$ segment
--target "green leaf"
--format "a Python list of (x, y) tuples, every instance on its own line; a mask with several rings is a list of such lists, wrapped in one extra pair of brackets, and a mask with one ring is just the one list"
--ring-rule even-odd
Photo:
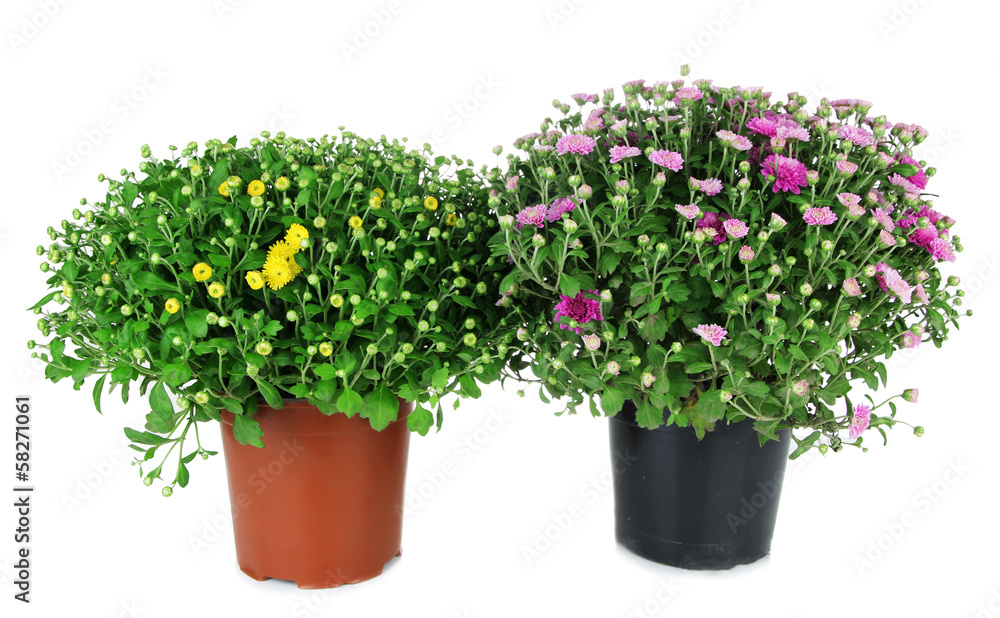
[(431, 381), (434, 388), (443, 389), (447, 386), (448, 379), (450, 375), (450, 370), (446, 367), (441, 367), (433, 373)]
[(426, 436), (430, 428), (434, 423), (434, 417), (432, 413), (418, 404), (407, 419), (407, 426), (411, 431), (415, 431), (422, 436)]
[(414, 312), (412, 308), (408, 305), (402, 303), (398, 303), (389, 306), (388, 310), (395, 315), (400, 316), (413, 316)]
[(283, 406), (283, 401), (276, 387), (266, 380), (258, 378), (256, 378), (255, 382), (261, 395), (262, 395), (269, 406), (274, 409), (281, 409)]
[(663, 424), (663, 410), (653, 404), (648, 400), (640, 400), (637, 407), (636, 420), (639, 426), (648, 429), (653, 429)]
[(610, 386), (606, 386), (603, 391), (601, 398), (602, 408), (606, 416), (611, 417), (616, 415), (622, 408), (624, 401), (624, 394), (619, 390)]
[(697, 362), (686, 365), (685, 369), (686, 373), (690, 374), (695, 373), (700, 373), (709, 371), (713, 369), (713, 365), (709, 362)]
[(794, 460), (807, 451), (814, 445), (821, 435), (821, 431), (814, 431), (806, 438), (799, 442), (798, 446), (789, 457)]
[(66, 261), (60, 270), (62, 277), (72, 282), (74, 281), (79, 273), (79, 265), (74, 261)]
[(98, 413), (102, 413), (101, 408), (101, 397), (106, 377), (108, 377), (104, 375), (96, 382), (93, 391), (93, 399), (95, 407)]
[(209, 312), (206, 308), (194, 311), (186, 312), (184, 318), (185, 325), (193, 338), (200, 338), (206, 336), (208, 331), (208, 324), (206, 320)]
[(178, 387), (191, 379), (192, 373), (190, 369), (184, 362), (167, 364), (163, 367), (164, 379), (169, 385)]
[(49, 348), (53, 361), (60, 362), (62, 361), (62, 357), (65, 350), (65, 341), (61, 339), (54, 339), (49, 343)]
[(560, 290), (561, 294), (571, 297), (575, 297), (580, 291), (580, 284), (578, 280), (564, 272), (561, 275), (559, 279)]
[(126, 427), (124, 431), (127, 437), (134, 443), (155, 446), (166, 444), (169, 440), (160, 436), (147, 432), (142, 432)]
[(146, 419), (145, 429), (150, 432), (157, 433), (168, 433), (173, 430), (175, 425), (173, 415), (169, 413), (165, 414), (161, 411), (154, 410), (147, 414)]
[(321, 380), (326, 381), (335, 379), (336, 375), (336, 370), (333, 365), (327, 364), (322, 364), (312, 368), (315, 375)]
[(56, 290), (56, 291), (49, 293), (34, 305), (27, 310), (29, 311), (33, 311), (44, 306), (45, 305), (61, 293), (61, 290)]
[(177, 287), (169, 283), (154, 273), (146, 271), (140, 271), (132, 274), (132, 280), (138, 288), (148, 291), (177, 291)]
[(174, 410), (170, 399), (163, 382), (157, 382), (150, 391), (150, 402), (153, 412), (160, 416), (167, 417), (172, 417)]
[(336, 405), (340, 411), (350, 418), (361, 412), (364, 407), (364, 402), (360, 395), (354, 391), (350, 387), (346, 387), (338, 399)]
[(236, 440), (241, 444), (254, 446), (260, 448), (264, 448), (264, 444), (262, 440), (263, 431), (259, 423), (255, 420), (242, 415), (234, 415), (233, 434)]
[(227, 268), (232, 266), (232, 260), (226, 255), (213, 253), (209, 255), (209, 261), (212, 262), (212, 265), (218, 267), (225, 267)]
[(482, 393), (475, 380), (470, 374), (464, 374), (458, 379), (463, 393), (467, 396), (475, 399), (480, 397)]
[(180, 487), (186, 487), (189, 481), (189, 472), (185, 464), (182, 461), (179, 465), (176, 477), (177, 482)]
[(399, 404), (398, 400), (387, 387), (383, 385), (368, 395), (365, 400), (366, 415), (372, 427), (378, 431), (381, 431), (387, 427), (389, 423), (397, 419)]

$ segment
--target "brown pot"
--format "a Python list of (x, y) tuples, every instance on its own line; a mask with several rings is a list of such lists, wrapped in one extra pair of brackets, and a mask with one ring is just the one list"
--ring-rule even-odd
[(402, 516), (409, 433), (405, 420), (414, 404), (400, 400), (398, 419), (381, 432), (376, 432), (365, 419), (337, 414), (327, 416), (303, 400), (285, 400), (283, 409), (274, 409), (261, 402), (255, 417), (263, 429), (265, 449), (239, 444), (233, 436), (233, 414), (223, 411), (222, 434), (227, 468), (238, 564), (243, 572), (259, 582), (271, 578), (293, 580), (301, 589), (327, 588), (368, 580), (381, 574), (386, 563), (401, 552)]

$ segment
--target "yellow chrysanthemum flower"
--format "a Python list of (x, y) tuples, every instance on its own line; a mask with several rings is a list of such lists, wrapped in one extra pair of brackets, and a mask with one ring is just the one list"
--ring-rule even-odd
[(181, 306), (179, 301), (175, 298), (169, 298), (165, 303), (165, 309), (168, 313), (173, 314), (177, 313), (180, 309)]
[(458, 218), (455, 213), (450, 213), (445, 216), (444, 223), (449, 226), (455, 226), (457, 222)]
[(380, 199), (384, 198), (385, 197), (385, 193), (381, 188), (377, 188), (372, 191), (377, 194)]
[(288, 259), (277, 256), (271, 256), (269, 255), (262, 270), (262, 274), (268, 286), (274, 290), (278, 290), (292, 280), (293, 276), (288, 263)]
[(369, 204), (372, 209), (377, 209), (381, 208), (381, 198), (377, 195), (372, 195), (369, 201)]
[(296, 262), (294, 257), (289, 257), (287, 260), (289, 270), (293, 279), (303, 270)]
[(423, 203), (425, 208), (432, 211), (436, 210), (438, 207), (438, 203), (437, 199), (432, 196), (427, 196)]
[(214, 282), (208, 286), (208, 291), (209, 295), (214, 298), (220, 298), (225, 295), (225, 287), (222, 283), (218, 282)]
[(195, 265), (192, 270), (192, 274), (197, 281), (204, 281), (210, 278), (212, 274), (212, 268), (206, 263), (202, 262)]
[(266, 284), (262, 275), (259, 271), (250, 271), (246, 274), (245, 278), (249, 286), (254, 290), (259, 290)]
[(309, 238), (308, 230), (302, 225), (295, 223), (290, 226), (286, 233), (284, 240), (297, 252), (300, 248), (300, 241)]
[(322, 342), (318, 347), (319, 352), (324, 356), (328, 357), (332, 354), (333, 350), (332, 344), (329, 342)]
[(218, 188), (218, 192), (222, 195), (226, 197), (230, 196), (228, 185), (228, 181), (223, 181)]
[(278, 259), (286, 260), (297, 252), (297, 248), (285, 240), (281, 240), (274, 243), (269, 247), (267, 257), (269, 259), (273, 256)]
[(263, 195), (266, 189), (264, 183), (259, 180), (254, 180), (249, 183), (247, 190), (247, 193), (251, 196), (258, 196)]
[(358, 216), (352, 216), (348, 222), (350, 227), (354, 229), (359, 229), (362, 227), (363, 223), (362, 219)]

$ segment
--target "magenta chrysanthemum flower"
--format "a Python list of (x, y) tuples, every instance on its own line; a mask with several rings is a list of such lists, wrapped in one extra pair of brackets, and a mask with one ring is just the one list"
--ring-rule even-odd
[(743, 222), (736, 219), (728, 219), (723, 222), (723, 227), (726, 233), (731, 237), (735, 239), (741, 238), (747, 235), (749, 230), (747, 225)]
[(698, 335), (707, 343), (713, 346), (718, 347), (725, 338), (728, 332), (717, 324), (702, 324), (692, 329), (694, 333)]
[(854, 411), (850, 422), (849, 433), (849, 437), (853, 440), (858, 438), (870, 427), (870, 419), (872, 410), (870, 406), (863, 404), (858, 404), (854, 406)]
[(714, 178), (699, 181), (700, 190), (710, 196), (718, 194), (723, 189), (723, 185), (720, 179)]
[(846, 294), (851, 297), (855, 297), (860, 296), (862, 292), (860, 286), (858, 282), (855, 278), (847, 278), (843, 283), (843, 289)]
[(722, 222), (729, 217), (727, 216), (720, 217), (720, 215), (714, 212), (709, 211), (704, 213), (703, 217), (696, 222), (696, 230), (701, 230), (713, 236), (713, 244), (718, 245), (727, 240), (727, 236), (722, 224)]
[(843, 126), (838, 128), (838, 136), (842, 139), (850, 141), (857, 146), (864, 147), (875, 144), (874, 136), (869, 132), (861, 127), (851, 126)]
[(837, 221), (837, 217), (829, 207), (813, 207), (806, 209), (803, 218), (808, 225), (828, 225)]
[(610, 150), (610, 154), (611, 156), (610, 161), (612, 164), (620, 162), (622, 159), (637, 156), (641, 154), (641, 150), (639, 148), (631, 146), (620, 146), (613, 146)]
[(892, 218), (881, 207), (877, 207), (872, 212), (872, 217), (883, 227), (885, 231), (890, 232), (894, 231), (896, 226)]
[[(554, 308), (556, 312), (555, 320), (565, 317), (569, 320), (575, 320), (577, 327), (570, 327), (566, 324), (560, 323), (562, 329), (569, 328), (577, 333), (581, 333), (581, 326), (592, 321), (602, 321), (604, 318), (601, 312), (598, 290), (580, 291), (575, 297), (560, 295), (560, 302), (556, 304)], [(588, 294), (597, 298), (587, 298), (584, 294)]]
[(563, 155), (567, 153), (572, 153), (582, 155), (590, 154), (594, 149), (596, 145), (596, 140), (590, 136), (582, 135), (574, 135), (572, 134), (561, 137), (556, 144), (556, 149), (559, 155)]
[(854, 162), (846, 161), (837, 161), (837, 167), (838, 171), (843, 174), (848, 176), (852, 175), (857, 171), (858, 167)]
[(527, 207), (521, 211), (516, 215), (516, 220), (519, 226), (528, 225), (533, 225), (539, 228), (543, 227), (546, 221), (547, 209), (546, 205), (542, 204)]
[(746, 123), (746, 128), (753, 133), (759, 134), (768, 137), (776, 137), (778, 124), (774, 121), (766, 118), (755, 117)]
[(577, 206), (576, 202), (571, 197), (559, 197), (548, 207), (546, 216), (547, 222), (555, 222), (561, 219), (563, 213), (572, 212)]
[(884, 229), (880, 231), (879, 237), (880, 243), (886, 247), (894, 246), (897, 242), (894, 236), (889, 232)]
[(904, 347), (910, 349), (915, 348), (919, 346), (921, 342), (921, 338), (917, 335), (912, 332), (908, 331), (903, 334), (902, 338), (902, 342)]
[(700, 208), (696, 205), (692, 204), (690, 205), (675, 205), (675, 209), (683, 216), (689, 220), (696, 219), (701, 212)]
[(693, 87), (684, 87), (676, 91), (675, 100), (684, 101), (696, 101), (704, 97), (700, 89)]
[(809, 141), (810, 137), (809, 131), (805, 128), (800, 126), (778, 126), (776, 130), (776, 137), (784, 140), (793, 139), (803, 141)]
[(891, 293), (899, 298), (905, 304), (910, 304), (912, 296), (912, 291), (909, 285), (896, 270), (886, 264), (882, 262), (876, 265), (876, 273), (875, 278), (882, 290), (887, 293)]
[(684, 161), (681, 154), (667, 150), (658, 150), (651, 152), (648, 156), (649, 160), (655, 164), (675, 172), (680, 171)]
[(739, 249), (738, 253), (738, 257), (741, 262), (747, 263), (753, 260), (755, 256), (754, 250), (749, 246), (744, 245)]
[(897, 157), (898, 162), (905, 164), (912, 165), (917, 168), (917, 172), (913, 175), (906, 177), (907, 180), (918, 189), (925, 189), (927, 184), (928, 178), (922, 167), (918, 161), (909, 156), (904, 154)]
[(800, 194), (800, 188), (808, 185), (806, 166), (794, 158), (772, 154), (766, 158), (761, 167), (764, 174), (768, 176), (774, 176), (775, 180), (772, 189), (775, 193), (779, 191), (789, 191), (795, 194)]
[(952, 262), (956, 261), (956, 257), (953, 248), (950, 243), (946, 240), (939, 238), (932, 242), (929, 251), (934, 258), (939, 261), (947, 261)]

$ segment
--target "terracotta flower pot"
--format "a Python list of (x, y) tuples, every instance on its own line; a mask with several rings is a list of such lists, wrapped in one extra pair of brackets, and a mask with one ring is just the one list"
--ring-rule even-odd
[(287, 400), (279, 411), (261, 403), (255, 418), (263, 428), (264, 449), (237, 443), (233, 435), (233, 414), (224, 411), (222, 426), (224, 453), (227, 465), (238, 564), (243, 572), (259, 581), (274, 578), (294, 581), (300, 588), (328, 588), (378, 577), (389, 560), (401, 553), (402, 517), (409, 434), (405, 421), (414, 404), (400, 400), (398, 419), (381, 432), (373, 430), (366, 419), (335, 414), (328, 417), (303, 400)]

